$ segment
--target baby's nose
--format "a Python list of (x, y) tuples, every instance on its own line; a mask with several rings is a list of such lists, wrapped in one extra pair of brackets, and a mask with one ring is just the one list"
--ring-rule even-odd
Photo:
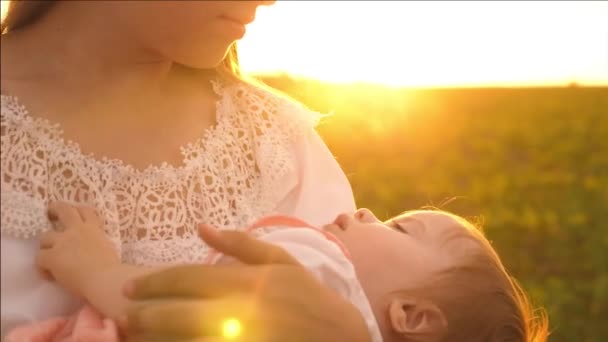
[(354, 217), (356, 219), (360, 221), (361, 222), (371, 222), (374, 220), (374, 216), (370, 210), (366, 208), (360, 208), (355, 212)]

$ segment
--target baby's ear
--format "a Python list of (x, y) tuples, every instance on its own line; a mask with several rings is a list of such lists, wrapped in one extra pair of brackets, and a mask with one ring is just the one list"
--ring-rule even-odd
[(402, 336), (408, 340), (423, 341), (440, 341), (447, 331), (448, 324), (445, 315), (439, 307), (430, 301), (422, 300), (410, 297), (396, 297), (391, 300), (388, 310), (389, 321), (392, 330), (395, 335)]

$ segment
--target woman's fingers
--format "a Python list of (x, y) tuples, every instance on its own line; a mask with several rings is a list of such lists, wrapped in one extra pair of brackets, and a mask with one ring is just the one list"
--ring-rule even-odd
[(155, 301), (131, 306), (128, 310), (128, 329), (130, 333), (137, 334), (144, 331), (146, 335), (157, 336), (172, 336), (185, 338), (195, 338), (204, 336), (211, 337), (221, 337), (225, 334), (230, 337), (236, 338), (242, 334), (244, 336), (254, 334), (252, 319), (260, 320), (259, 315), (254, 316), (254, 304), (252, 300), (241, 297), (228, 297), (204, 301), (190, 300), (178, 300)]
[[(144, 295), (154, 281), (161, 282), (155, 286), (150, 299), (134, 300), (135, 306), (129, 312), (128, 323), (130, 336), (144, 337), (143, 341), (157, 341), (152, 338), (165, 337), (167, 341), (180, 341), (200, 337), (200, 342), (224, 342), (218, 331), (224, 332), (226, 322), (232, 319), (236, 320), (240, 338), (225, 338), (226, 342), (250, 342), (357, 341), (371, 341), (365, 322), (358, 309), (332, 290), (319, 283), (315, 276), (302, 267), (294, 265), (241, 265), (232, 267), (194, 266), (180, 266), (145, 277), (135, 282), (135, 292), (141, 291)], [(211, 292), (224, 295), (216, 296), (207, 296)], [(232, 327), (228, 331), (234, 331), (234, 321)]]
[(203, 224), (199, 224), (198, 229), (198, 233), (200, 238), (212, 248), (219, 251), (226, 249), (224, 245), (224, 240), (221, 232), (217, 229), (213, 227)]
[(57, 221), (61, 223), (64, 228), (67, 227), (76, 225), (84, 223), (77, 208), (65, 202), (51, 202), (48, 206), (48, 216), (51, 221)]
[[(169, 341), (174, 342), (239, 342), (232, 339), (225, 339), (221, 337), (212, 337), (206, 338), (202, 337), (188, 338), (182, 338), (184, 339), (174, 337), (160, 336), (138, 335), (129, 335), (124, 342), (165, 342)], [(247, 340), (247, 342), (255, 342), (251, 341)]]
[(183, 339), (174, 337), (162, 336), (139, 335), (129, 334), (126, 338), (119, 341), (130, 342), (169, 342), (167, 341), (176, 342), (201, 342), (201, 339), (193, 338), (185, 338)]
[(252, 267), (242, 267), (237, 270), (231, 267), (195, 265), (180, 265), (135, 279), (125, 286), (125, 295), (132, 299), (152, 299), (158, 297), (196, 297), (207, 298), (221, 296), (236, 292), (249, 292), (255, 285), (259, 276), (258, 271)]
[(217, 231), (213, 228), (205, 225), (199, 225), (199, 236), (208, 244), (213, 248), (222, 253), (236, 258), (245, 263), (252, 264), (281, 264), (300, 265), (298, 261), (294, 258), (282, 248), (257, 239), (244, 232), (234, 231)]

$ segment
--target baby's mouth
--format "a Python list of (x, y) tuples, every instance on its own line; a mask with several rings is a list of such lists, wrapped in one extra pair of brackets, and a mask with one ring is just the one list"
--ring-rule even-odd
[(328, 231), (326, 232), (334, 233), (338, 231), (343, 231), (346, 229), (334, 222), (335, 223), (326, 224), (328, 225), (323, 226), (323, 230)]
[(341, 214), (337, 216), (333, 223), (333, 225), (337, 226), (340, 230), (344, 230), (343, 231), (347, 229), (350, 217), (346, 214)]

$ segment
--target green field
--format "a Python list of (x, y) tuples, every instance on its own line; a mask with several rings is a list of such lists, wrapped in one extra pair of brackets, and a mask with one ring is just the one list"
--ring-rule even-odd
[(482, 223), (486, 233), (510, 270), (529, 292), (536, 303), (544, 306), (548, 310), (552, 332), (551, 341), (608, 341), (608, 235), (608, 88), (565, 87), (561, 88), (481, 89), (392, 89), (366, 85), (334, 85), (278, 77), (262, 79), (265, 83), (285, 92), (315, 110), (333, 115), (324, 119), (319, 130), (351, 181), (359, 207), (369, 207), (383, 219), (405, 210), (431, 205), (471, 218)]

